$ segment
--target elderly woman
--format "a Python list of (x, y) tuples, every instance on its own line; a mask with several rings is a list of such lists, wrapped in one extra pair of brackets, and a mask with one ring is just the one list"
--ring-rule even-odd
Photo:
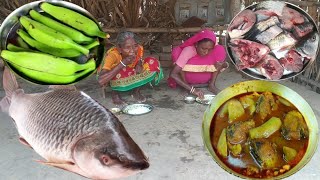
[(145, 102), (147, 98), (140, 93), (140, 87), (148, 83), (154, 82), (156, 86), (163, 77), (163, 74), (158, 60), (152, 57), (147, 57), (143, 60), (143, 48), (138, 42), (134, 33), (126, 31), (118, 34), (116, 42), (116, 47), (113, 47), (107, 51), (103, 62), (100, 69), (101, 69), (98, 79), (99, 84), (102, 86), (109, 84), (112, 90), (112, 99), (115, 105), (125, 105), (126, 103), (121, 97), (119, 93), (126, 91), (133, 90), (132, 96), (139, 102)]
[(216, 94), (220, 91), (215, 85), (216, 79), (218, 74), (226, 68), (228, 64), (225, 62), (226, 54), (224, 47), (216, 44), (216, 37), (213, 31), (207, 30), (202, 30), (187, 40), (179, 46), (174, 48), (172, 52), (172, 59), (174, 62), (174, 66), (170, 73), (169, 82), (169, 86), (175, 86), (175, 83), (186, 89), (191, 93), (201, 98), (203, 97), (203, 93), (200, 89), (193, 87), (199, 85), (208, 84), (208, 88), (212, 93)]

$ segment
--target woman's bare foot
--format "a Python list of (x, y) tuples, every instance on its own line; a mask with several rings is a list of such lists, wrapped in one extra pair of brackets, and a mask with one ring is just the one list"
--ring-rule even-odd
[(115, 105), (122, 106), (127, 105), (127, 103), (122, 99), (121, 99), (120, 95), (116, 92), (112, 92), (112, 100)]
[(216, 95), (222, 90), (219, 89), (215, 86), (208, 86), (208, 90), (212, 92), (212, 93)]
[(146, 97), (141, 94), (139, 89), (135, 89), (133, 94), (132, 95), (133, 98), (140, 103), (141, 103), (146, 101)]

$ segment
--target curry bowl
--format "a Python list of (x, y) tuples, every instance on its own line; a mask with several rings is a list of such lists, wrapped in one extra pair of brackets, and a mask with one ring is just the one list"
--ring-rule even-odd
[[(65, 59), (69, 59), (77, 63), (72, 63), (76, 65), (68, 69), (77, 69), (82, 66), (91, 59), (94, 58), (94, 61), (90, 61), (90, 68), (83, 70), (69, 70), (71, 71), (75, 71), (75, 73), (70, 75), (69, 74), (64, 77), (60, 79), (61, 74), (54, 74), (58, 78), (52, 78), (48, 81), (43, 80), (45, 76), (52, 77), (51, 73), (46, 73), (46, 70), (40, 71), (36, 70), (32, 73), (26, 71), (31, 67), (26, 68), (22, 68), (17, 65), (13, 66), (14, 65), (10, 63), (4, 58), (3, 58), (5, 65), (11, 69), (14, 73), (22, 78), (27, 81), (32, 83), (41, 85), (62, 84), (74, 84), (88, 77), (94, 73), (99, 66), (103, 58), (104, 50), (103, 44), (105, 40), (102, 38), (98, 38), (87, 35), (90, 38), (97, 41), (95, 46), (90, 51), (88, 55), (83, 55), (68, 57), (61, 56)], [(50, 0), (41, 0), (28, 3), (16, 9), (11, 13), (7, 16), (1, 25), (0, 30), (0, 52), (8, 49), (8, 44), (15, 46), (20, 46), (16, 48), (26, 47), (22, 51), (41, 52), (36, 49), (32, 47), (27, 43), (18, 35), (17, 30), (22, 28), (19, 18), (23, 16), (29, 17), (29, 11), (34, 10), (37, 12), (46, 16), (46, 14), (43, 14), (43, 10), (39, 7), (42, 2), (47, 2), (53, 5), (67, 8), (84, 16), (94, 21), (98, 26), (101, 29), (100, 25), (88, 11), (77, 5), (66, 1)], [(59, 72), (63, 71), (67, 71), (69, 66), (63, 66)], [(49, 64), (43, 64), (44, 69), (48, 69)], [(90, 44), (80, 44), (86, 46), (90, 46)], [(21, 51), (21, 50), (9, 50), (12, 51)], [(72, 49), (72, 50), (77, 52), (79, 50)], [(36, 78), (40, 76), (44, 76), (41, 78)], [(21, 46), (21, 41), (22, 43), (25, 46)], [(86, 43), (94, 43), (92, 41)], [(59, 79), (59, 82), (54, 80)], [(52, 57), (55, 58), (55, 55)]]
[[(319, 49), (319, 29), (312, 17), (304, 10), (298, 6), (284, 1), (263, 1), (249, 6), (237, 14), (231, 21), (227, 29), (226, 39), (227, 51), (232, 63), (243, 73), (255, 79), (274, 81), (285, 80), (299, 75), (312, 65), (316, 59)], [(304, 51), (306, 46), (312, 47), (312, 51)]]
[[(211, 102), (204, 113), (202, 125), (202, 136), (205, 147), (215, 162), (223, 169), (227, 172), (238, 177), (246, 179), (264, 179), (271, 178), (282, 179), (290, 176), (296, 173), (308, 163), (316, 151), (319, 137), (318, 122), (312, 109), (309, 105), (299, 94), (287, 87), (276, 82), (255, 80), (237, 83), (221, 91)], [(246, 137), (243, 138), (245, 142), (241, 142), (240, 152), (236, 155), (234, 154), (235, 144), (231, 145), (235, 139), (232, 139), (230, 133), (232, 129), (237, 122), (230, 125), (222, 130), (219, 130), (219, 126), (223, 126), (217, 117), (221, 115), (221, 112), (225, 112), (225, 105), (238, 98), (249, 96), (253, 94), (258, 94), (259, 99), (263, 95), (268, 93), (277, 98), (277, 103), (282, 103), (277, 107), (286, 109), (287, 106), (297, 108), (291, 112), (300, 112), (304, 120), (307, 138), (298, 137), (299, 141), (292, 137), (288, 139), (286, 126), (290, 120), (286, 119), (287, 115), (281, 114), (275, 115), (259, 127), (255, 126), (251, 127), (247, 132)], [(271, 137), (270, 147), (274, 148), (274, 152), (280, 153), (279, 159), (275, 160), (274, 164), (269, 163), (272, 156), (268, 153), (267, 158), (263, 157), (261, 150), (265, 147), (255, 151), (254, 147), (262, 147), (263, 142), (267, 142)], [(289, 157), (287, 149), (296, 145), (304, 140), (304, 143), (292, 158), (284, 161), (285, 157)], [(252, 164), (249, 163), (241, 167), (243, 163), (241, 158), (247, 157), (254, 159)], [(255, 103), (255, 107), (259, 108), (259, 112), (263, 112), (259, 104), (263, 99), (262, 97), (259, 102)], [(278, 122), (277, 130), (274, 129), (276, 123), (271, 127), (269, 121)], [(280, 147), (282, 143), (294, 144), (292, 146)], [(226, 110), (228, 114), (235, 109), (240, 109), (234, 107)], [(275, 134), (269, 134), (268, 137), (261, 137), (266, 136), (265, 132), (271, 131)], [(256, 113), (255, 116), (263, 116), (254, 109), (253, 114)], [(259, 128), (261, 132), (259, 138), (256, 133)], [(232, 158), (238, 164), (230, 164)], [(258, 164), (255, 169), (251, 167)], [(282, 166), (282, 162), (286, 163), (289, 162)], [(276, 133), (280, 137), (275, 137)], [(221, 138), (224, 143), (220, 143)], [(267, 166), (271, 164), (275, 167)], [(254, 171), (249, 173), (249, 169)], [(215, 123), (220, 124), (217, 127)], [(262, 131), (260, 128), (264, 126)], [(266, 174), (261, 175), (262, 172)], [(253, 121), (251, 119), (247, 121)], [(264, 125), (268, 123), (269, 125)]]

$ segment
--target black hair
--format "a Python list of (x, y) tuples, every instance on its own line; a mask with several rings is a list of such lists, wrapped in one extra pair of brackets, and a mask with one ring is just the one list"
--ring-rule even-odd
[(211, 42), (215, 43), (214, 42), (213, 40), (208, 38), (205, 38), (200, 40), (196, 43), (199, 44), (211, 41)]

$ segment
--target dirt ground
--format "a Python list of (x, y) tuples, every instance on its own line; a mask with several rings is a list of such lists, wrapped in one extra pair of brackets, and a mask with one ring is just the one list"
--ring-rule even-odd
[[(142, 148), (149, 158), (150, 162), (150, 166), (147, 170), (135, 175), (124, 179), (128, 180), (163, 180), (174, 179), (188, 180), (228, 179), (239, 179), (234, 176), (227, 173), (217, 165), (205, 149), (201, 135), (201, 126), (203, 114), (207, 107), (206, 105), (198, 104), (185, 104), (183, 101), (184, 92), (178, 89), (169, 89), (166, 84), (164, 79), (159, 87), (146, 87), (142, 91), (148, 98), (147, 103), (151, 104), (155, 107), (152, 112), (141, 116), (131, 116), (123, 114), (118, 115), (118, 117), (137, 144)], [(37, 180), (54, 180), (59, 179), (63, 180), (86, 179), (75, 174), (55, 168), (42, 165), (34, 161), (42, 158), (31, 149), (19, 143), (17, 132), (10, 117), (6, 114), (0, 112), (0, 179), (9, 180), (20, 180), (24, 179)], [(94, 76), (93, 76), (75, 85), (78, 89), (86, 93), (108, 108), (114, 107), (108, 92), (106, 98), (102, 97), (101, 91), (96, 81)], [(308, 87), (299, 85), (288, 81), (280, 82), (301, 95), (312, 107), (319, 123), (320, 117), (320, 94), (310, 91)], [(302, 170), (286, 179), (319, 179), (320, 175), (319, 163), (320, 155), (319, 144), (318, 149), (308, 164)], [(219, 88), (223, 89), (237, 82), (248, 80), (231, 68), (224, 72), (218, 77), (217, 84)], [(38, 92), (46, 91), (47, 86), (41, 86), (28, 83), (20, 79), (20, 84), (27, 93)], [(133, 102), (129, 94), (124, 94), (124, 98), (130, 102)], [(0, 97), (5, 96), (2, 86), (0, 89)]]

